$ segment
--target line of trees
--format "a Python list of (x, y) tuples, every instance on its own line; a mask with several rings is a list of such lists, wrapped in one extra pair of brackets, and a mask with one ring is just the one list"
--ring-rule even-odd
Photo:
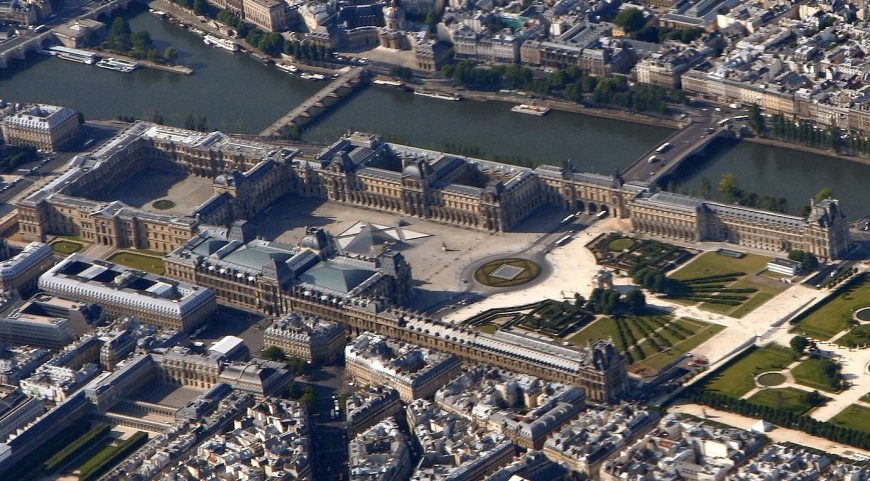
[(19, 147), (7, 146), (1, 155), (0, 153), (0, 172), (10, 172), (22, 164), (36, 159), (37, 155), (35, 148), (30, 146)]
[(176, 60), (178, 53), (174, 48), (170, 47), (166, 48), (162, 53), (156, 48), (150, 35), (147, 31), (140, 31), (132, 32), (128, 22), (122, 17), (118, 17), (113, 20), (108, 36), (102, 47), (103, 49), (131, 56), (138, 59), (145, 59), (154, 62), (172, 62)]
[(507, 66), (480, 66), (469, 60), (463, 60), (455, 64), (445, 65), (441, 72), (457, 84), (473, 90), (493, 91), (503, 88), (529, 91), (540, 95), (561, 97), (572, 102), (580, 103), (587, 94), (595, 104), (613, 105), (644, 112), (666, 113), (666, 100), (683, 101), (685, 96), (679, 91), (671, 92), (659, 86), (641, 84), (630, 87), (625, 77), (617, 77), (600, 79), (576, 67), (555, 70), (542, 78), (535, 78), (533, 71), (527, 67), (515, 64)]
[(328, 60), (333, 57), (334, 50), (329, 47), (314, 45), (308, 43), (285, 39), (278, 32), (266, 32), (244, 21), (230, 10), (226, 9), (218, 13), (216, 17), (217, 21), (234, 28), (238, 37), (243, 39), (249, 44), (271, 56), (277, 57), (284, 53), (299, 61), (307, 62)]
[(773, 136), (782, 140), (793, 141), (819, 148), (832, 149), (838, 151), (847, 149), (857, 153), (870, 154), (870, 139), (850, 133), (838, 127), (835, 123), (826, 127), (818, 125), (814, 122), (807, 120), (791, 121), (781, 114), (776, 114), (771, 119), (771, 131)]
[(585, 309), (590, 312), (610, 315), (625, 311), (638, 314), (644, 311), (646, 307), (646, 298), (642, 291), (638, 289), (632, 290), (623, 297), (618, 290), (610, 288), (606, 289), (600, 288), (594, 288), (588, 301), (585, 302)]
[[(720, 393), (707, 391), (697, 387), (693, 387), (686, 392), (686, 397), (691, 401), (707, 405), (713, 408), (720, 409), (755, 418), (763, 419), (773, 424), (788, 428), (796, 429), (810, 434), (864, 449), (870, 449), (870, 433), (850, 428), (838, 426), (830, 422), (819, 421), (805, 414), (796, 414), (790, 411), (773, 407), (756, 404), (743, 399), (736, 399)], [(819, 392), (809, 393), (805, 401), (812, 406), (820, 404), (826, 400)]]
[(719, 192), (727, 202), (754, 208), (759, 208), (771, 211), (785, 213), (788, 211), (788, 204), (786, 199), (781, 196), (761, 195), (743, 190), (740, 186), (736, 176), (732, 173), (728, 172), (723, 174), (719, 181), (718, 190)]

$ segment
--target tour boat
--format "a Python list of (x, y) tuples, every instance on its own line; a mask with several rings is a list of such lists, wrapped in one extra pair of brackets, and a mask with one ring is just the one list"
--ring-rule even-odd
[(298, 68), (292, 65), (279, 63), (275, 64), (277, 68), (288, 73), (294, 74), (298, 72)]
[(230, 40), (220, 38), (210, 34), (206, 34), (203, 38), (205, 44), (207, 45), (219, 47), (232, 52), (235, 52), (239, 50), (239, 46), (234, 42)]
[(95, 64), (99, 67), (120, 72), (129, 73), (135, 70), (139, 65), (134, 62), (130, 62), (109, 57), (98, 62)]
[(313, 73), (302, 73), (301, 75), (300, 73), (300, 78), (310, 80), (324, 80), (327, 78), (325, 75)]
[(549, 107), (539, 106), (531, 104), (519, 104), (511, 108), (511, 111), (521, 113), (539, 116), (543, 116), (551, 110)]
[(372, 81), (373, 84), (378, 85), (394, 87), (401, 88), (405, 88), (405, 84), (399, 81), (387, 80), (377, 79)]
[(62, 59), (70, 61), (92, 65), (96, 63), (96, 56), (94, 53), (82, 50), (58, 46), (53, 46), (48, 50), (54, 52), (55, 56)]
[(428, 90), (420, 89), (416, 89), (413, 94), (417, 95), (439, 99), (443, 100), (456, 101), (461, 100), (461, 97), (457, 95)]

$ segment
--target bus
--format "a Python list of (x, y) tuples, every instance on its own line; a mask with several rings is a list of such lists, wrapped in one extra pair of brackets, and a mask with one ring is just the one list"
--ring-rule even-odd
[(567, 224), (571, 222), (576, 218), (576, 214), (570, 214), (561, 221), (560, 224), (561, 225)]
[(654, 151), (657, 153), (662, 153), (666, 151), (672, 147), (672, 144), (671, 144), (667, 142), (660, 146)]
[(746, 115), (740, 115), (742, 116), (737, 116), (733, 117), (734, 122), (735, 121), (739, 121), (748, 120), (748, 116)]
[(564, 236), (556, 241), (555, 244), (557, 246), (561, 246), (565, 244), (571, 240), (573, 236), (569, 234)]
[(605, 218), (608, 214), (608, 211), (606, 210), (602, 210), (596, 214), (595, 219), (598, 220)]

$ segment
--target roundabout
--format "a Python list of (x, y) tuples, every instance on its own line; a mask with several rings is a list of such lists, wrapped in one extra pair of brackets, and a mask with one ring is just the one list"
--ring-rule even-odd
[(519, 286), (527, 283), (537, 278), (541, 271), (541, 266), (537, 263), (526, 259), (515, 257), (504, 258), (492, 260), (478, 267), (474, 274), (475, 281), (486, 286), (500, 288)]

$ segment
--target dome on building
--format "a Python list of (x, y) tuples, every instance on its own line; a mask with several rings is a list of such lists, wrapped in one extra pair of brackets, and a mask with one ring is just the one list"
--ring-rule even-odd
[(417, 179), (422, 179), (423, 176), (420, 168), (417, 164), (411, 163), (406, 166), (403, 170), (402, 175), (404, 176), (411, 177)]
[(383, 12), (384, 16), (385, 26), (388, 30), (404, 30), (404, 22), (405, 16), (403, 11), (397, 4), (396, 0), (392, 0), (390, 6), (384, 8)]
[(214, 184), (222, 186), (235, 187), (239, 186), (244, 180), (244, 175), (237, 170), (231, 171), (233, 172), (218, 175), (214, 180)]

